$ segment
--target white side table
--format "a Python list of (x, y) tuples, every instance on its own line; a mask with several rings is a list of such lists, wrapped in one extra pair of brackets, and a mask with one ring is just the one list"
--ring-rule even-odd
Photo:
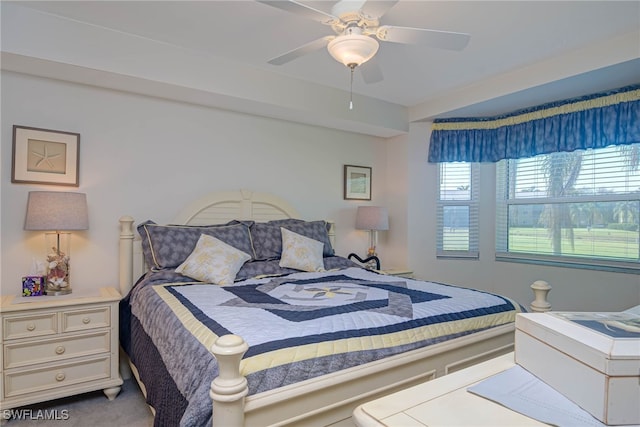
[(358, 427), (441, 426), (507, 427), (520, 426), (546, 426), (546, 425), (495, 403), (466, 391), (469, 386), (514, 366), (513, 352), (496, 358), (392, 394), (358, 406), (353, 413), (353, 420)]
[(119, 392), (123, 381), (119, 373), (118, 306), (121, 296), (115, 288), (103, 288), (91, 294), (83, 295), (79, 293), (60, 296), (21, 297), (13, 295), (2, 296), (0, 300), (0, 312), (2, 325), (0, 363), (0, 401), (2, 410), (101, 389), (109, 399), (113, 400)]

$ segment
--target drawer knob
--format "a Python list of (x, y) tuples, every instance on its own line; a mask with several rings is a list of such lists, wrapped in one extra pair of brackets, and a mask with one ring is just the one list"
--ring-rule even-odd
[(62, 372), (58, 372), (60, 373), (56, 374), (56, 378), (55, 376), (56, 381), (60, 382), (64, 380), (65, 378), (65, 374)]
[(57, 346), (55, 350), (56, 354), (60, 355), (64, 353), (65, 351), (65, 347), (63, 346)]
[(34, 331), (36, 329), (36, 325), (32, 323), (29, 323), (26, 328), (27, 328), (28, 331)]
[(82, 319), (83, 324), (89, 324), (91, 320), (90, 318), (86, 317)]

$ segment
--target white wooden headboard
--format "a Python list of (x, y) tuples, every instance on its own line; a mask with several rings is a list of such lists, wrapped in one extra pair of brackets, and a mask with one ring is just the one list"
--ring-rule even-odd
[(171, 223), (190, 225), (200, 225), (224, 223), (235, 219), (261, 221), (286, 218), (299, 218), (299, 213), (289, 203), (278, 197), (267, 193), (259, 193), (246, 190), (209, 193), (185, 207)]
[[(255, 192), (247, 190), (216, 192), (208, 194), (189, 204), (175, 217), (171, 224), (194, 225), (220, 224), (235, 220), (243, 220), (266, 221), (287, 218), (300, 218), (298, 211), (286, 201), (272, 194)], [(124, 216), (120, 218), (119, 256), (119, 282), (120, 290), (123, 296), (127, 294), (136, 280), (146, 271), (140, 240), (134, 228), (134, 219), (130, 216)], [(335, 246), (335, 237), (334, 224), (330, 222), (331, 226), (329, 233), (331, 243)]]

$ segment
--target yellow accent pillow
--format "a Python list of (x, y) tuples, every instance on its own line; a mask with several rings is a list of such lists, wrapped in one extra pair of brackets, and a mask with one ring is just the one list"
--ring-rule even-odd
[(225, 243), (217, 238), (208, 235), (202, 234), (199, 239), (193, 251), (181, 265), (176, 268), (176, 272), (180, 273), (199, 281), (222, 285), (228, 285), (233, 283), (238, 272), (244, 263), (250, 259), (250, 255)]
[(291, 268), (309, 272), (324, 271), (323, 254), (324, 243), (317, 240), (306, 237), (281, 227), (283, 249), (279, 265), (280, 267)]

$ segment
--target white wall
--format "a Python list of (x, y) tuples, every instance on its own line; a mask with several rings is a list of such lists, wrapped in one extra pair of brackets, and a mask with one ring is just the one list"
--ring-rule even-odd
[[(24, 231), (23, 226), (28, 192), (32, 190), (77, 191), (87, 193), (91, 229), (72, 235), (72, 286), (75, 292), (105, 286), (117, 286), (118, 217), (130, 214), (139, 222), (149, 219), (162, 223), (170, 221), (183, 205), (210, 191), (242, 189), (271, 192), (289, 201), (306, 219), (330, 219), (336, 221), (338, 237), (336, 248), (339, 254), (345, 255), (352, 251), (363, 252), (368, 243), (366, 232), (353, 230), (357, 202), (343, 200), (343, 164), (373, 166), (373, 204), (379, 203), (385, 193), (386, 169), (383, 139), (137, 95), (3, 71), (1, 75), (2, 103), (1, 187), (2, 293), (20, 292), (20, 277), (26, 274), (33, 258), (44, 258), (44, 233)], [(80, 133), (80, 188), (10, 183), (12, 132), (13, 124)]]
[(181, 206), (207, 192), (242, 188), (271, 192), (291, 202), (306, 219), (328, 218), (336, 221), (338, 232), (337, 253), (363, 252), (368, 244), (367, 233), (353, 229), (357, 202), (343, 200), (342, 165), (347, 164), (373, 166), (373, 200), (365, 204), (387, 205), (390, 212), (390, 231), (380, 233), (379, 252), (384, 268), (411, 267), (420, 278), (500, 292), (527, 306), (533, 300), (529, 284), (541, 278), (553, 286), (550, 296), (555, 308), (563, 310), (621, 310), (640, 303), (640, 276), (635, 275), (498, 262), (494, 258), (494, 197), (495, 175), (493, 165), (482, 165), (480, 260), (466, 261), (436, 260), (435, 255), (436, 168), (426, 162), (430, 123), (413, 123), (409, 134), (388, 140), (126, 93), (7, 72), (1, 72), (2, 91), (0, 228), (2, 256), (0, 265), (2, 293), (19, 292), (21, 276), (27, 273), (32, 258), (44, 257), (43, 233), (22, 230), (27, 196), (29, 190), (70, 190), (64, 187), (10, 184), (12, 124), (78, 132), (81, 136), (80, 153), (80, 188), (71, 190), (88, 193), (90, 230), (74, 234), (72, 244), (72, 277), (74, 292), (110, 285), (117, 286), (118, 217), (127, 213), (139, 221), (153, 219), (158, 222), (170, 221)]
[[(409, 264), (419, 277), (429, 278), (430, 280), (477, 288), (500, 293), (513, 298), (527, 307), (534, 298), (529, 287), (535, 280), (545, 280), (553, 287), (549, 296), (554, 308), (560, 310), (581, 310), (618, 311), (640, 304), (640, 275), (569, 268), (564, 268), (495, 261), (495, 168), (493, 164), (481, 164), (480, 213), (480, 258), (476, 260), (436, 260), (436, 212), (435, 201), (437, 197), (436, 165), (426, 163), (431, 123), (414, 123), (407, 137), (396, 137), (408, 145), (408, 195), (408, 221), (410, 232), (408, 236), (408, 254)], [(389, 177), (402, 172), (395, 169), (405, 169), (405, 165), (397, 164), (395, 168), (389, 168)]]

